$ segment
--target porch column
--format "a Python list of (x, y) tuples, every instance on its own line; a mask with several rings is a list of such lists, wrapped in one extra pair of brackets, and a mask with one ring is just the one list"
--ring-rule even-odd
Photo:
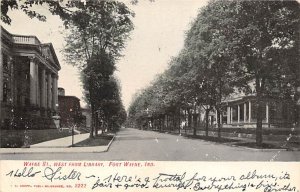
[(233, 121), (233, 107), (231, 105), (230, 110), (230, 123), (234, 122)]
[(36, 102), (36, 68), (35, 64), (34, 57), (30, 57), (30, 104), (34, 105), (38, 104)]
[(249, 115), (248, 119), (249, 117), (248, 121), (250, 124), (251, 120), (251, 101), (249, 101)]
[(52, 90), (51, 92), (52, 84), (51, 86), (52, 82), (51, 74), (50, 71), (47, 75), (47, 104), (48, 104), (47, 106), (50, 110), (52, 106)]
[(216, 123), (216, 127), (218, 127), (218, 113), (217, 109), (215, 115)]
[(57, 91), (58, 88), (57, 87), (57, 77), (55, 74), (52, 79), (53, 81), (53, 86), (52, 95), (53, 93), (52, 100), (52, 108), (56, 111), (57, 111), (56, 107), (57, 108), (58, 101), (57, 103), (58, 100), (58, 96)]
[(240, 123), (240, 105), (236, 106), (238, 107), (237, 111), (238, 109), (238, 123)]
[(45, 77), (46, 79), (46, 73), (45, 68), (42, 68), (41, 71), (41, 94), (40, 99), (41, 103), (41, 107), (46, 108), (46, 102), (47, 104), (46, 99), (46, 82)]
[(227, 124), (230, 124), (230, 107), (228, 105), (227, 110)]
[(244, 103), (244, 124), (246, 121), (246, 115), (247, 117), (246, 113), (247, 115), (247, 109), (246, 111), (247, 106), (246, 108), (246, 103)]
[(269, 123), (269, 105), (270, 104), (266, 103), (266, 123)]

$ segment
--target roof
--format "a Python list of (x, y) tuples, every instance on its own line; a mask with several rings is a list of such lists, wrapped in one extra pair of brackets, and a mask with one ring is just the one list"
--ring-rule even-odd
[[(11, 45), (15, 45), (25, 47), (23, 46), (34, 48), (41, 56), (47, 60), (50, 60), (51, 62), (57, 70), (60, 70), (61, 68), (59, 61), (56, 54), (53, 46), (52, 43), (41, 43), (39, 39), (36, 36), (32, 35), (21, 35), (13, 34), (9, 33), (6, 29), (1, 26), (1, 41), (2, 39), (2, 38), (8, 43)], [(49, 49), (49, 52), (44, 50), (42, 50), (46, 48)]]
[(40, 45), (43, 47), (47, 47), (50, 48), (51, 54), (52, 58), (53, 56), (54, 61), (60, 71), (61, 67), (56, 54), (53, 46), (52, 43), (45, 43)]
[(251, 99), (257, 96), (253, 94), (250, 95), (244, 96), (235, 97), (226, 99), (221, 102), (221, 103), (225, 104), (239, 102)]
[(65, 99), (69, 98), (72, 98), (80, 101), (80, 99), (78, 97), (74, 96), (64, 96), (58, 95), (58, 98), (63, 98), (61, 99), (67, 98)]

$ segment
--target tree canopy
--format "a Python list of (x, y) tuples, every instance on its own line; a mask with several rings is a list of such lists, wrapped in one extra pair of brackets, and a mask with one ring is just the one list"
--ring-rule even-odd
[[(195, 103), (204, 106), (207, 111), (214, 109), (219, 115), (222, 111), (222, 101), (237, 92), (256, 95), (257, 112), (257, 146), (262, 144), (262, 109), (265, 104), (264, 98), (292, 99), (296, 92), (296, 88), (300, 86), (299, 81), (299, 27), (300, 17), (299, 3), (295, 1), (245, 1), (211, 0), (208, 5), (202, 8), (186, 34), (184, 47), (179, 55), (172, 59), (168, 69), (138, 96), (134, 100), (130, 107), (129, 116), (137, 119), (141, 117), (146, 118), (143, 112), (147, 107), (152, 112), (165, 114), (172, 108), (185, 108), (189, 111)], [(148, 105), (138, 105), (138, 103), (145, 103)], [(218, 124), (221, 124), (219, 118)]]

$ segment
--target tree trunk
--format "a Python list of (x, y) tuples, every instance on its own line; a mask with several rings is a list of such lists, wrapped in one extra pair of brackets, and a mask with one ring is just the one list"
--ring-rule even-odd
[(95, 124), (94, 129), (94, 136), (97, 136), (97, 134), (98, 130), (97, 132), (98, 127), (97, 116), (98, 118), (97, 112), (95, 112), (94, 121), (94, 126)]
[(153, 131), (154, 127), (154, 121), (152, 115), (151, 117), (151, 121), (150, 119), (151, 124), (150, 129), (151, 130)]
[(159, 123), (160, 131), (161, 133), (163, 129), (162, 121), (162, 117), (160, 115), (159, 119)]
[(208, 116), (209, 118), (209, 113), (210, 109), (206, 109), (205, 112), (205, 120), (206, 118), (205, 124), (206, 122), (205, 127), (205, 135), (208, 136), (208, 128), (209, 124), (209, 120)]
[(181, 114), (180, 111), (181, 113), (180, 108), (179, 106), (178, 115), (178, 126), (179, 134), (181, 134)]
[(219, 109), (217, 109), (217, 118), (218, 132), (218, 138), (221, 138), (221, 131), (222, 127), (221, 120), (222, 115), (221, 114), (221, 110)]
[(300, 92), (296, 89), (300, 89), (300, 85), (299, 85), (295, 87), (295, 93), (296, 93), (294, 97), (294, 120), (295, 128), (300, 128)]
[(260, 83), (259, 79), (256, 79), (256, 83), (257, 97), (256, 96), (257, 104), (257, 109), (256, 113), (257, 115), (256, 132), (256, 145), (258, 146), (262, 146), (262, 126), (263, 114), (262, 109), (263, 111), (263, 105), (264, 103), (262, 99), (262, 84), (263, 82)]
[(162, 119), (162, 131), (165, 131), (166, 127), (165, 126), (165, 116), (166, 118), (165, 114), (163, 114)]
[[(194, 123), (193, 124), (195, 125), (193, 126), (193, 134), (195, 137), (197, 134), (196, 131), (197, 131), (196, 128), (197, 127), (197, 120), (195, 121), (195, 117), (197, 117), (196, 115), (192, 117), (194, 118)], [(197, 118), (196, 119), (197, 119)]]
[(256, 132), (256, 144), (257, 146), (261, 146), (262, 144), (262, 120), (263, 120), (262, 116), (263, 102), (258, 98), (257, 116), (257, 122), (256, 127), (257, 125)]
[(93, 99), (94, 98), (93, 95), (92, 85), (92, 81), (90, 78), (88, 81), (89, 89), (88, 89), (90, 94), (89, 97), (91, 98), (89, 98), (91, 106), (91, 125), (90, 136), (88, 137), (93, 138), (94, 138), (93, 131), (94, 133), (94, 128), (95, 124), (94, 126), (95, 112), (95, 105)]
[(194, 106), (194, 113), (192, 117), (193, 117), (193, 135), (196, 136), (197, 134), (197, 129), (196, 131), (197, 125), (197, 116), (196, 107), (196, 103)]
[(172, 133), (173, 132), (176, 126), (175, 121), (175, 112), (172, 113), (171, 125), (172, 127), (171, 128)]
[(167, 113), (166, 118), (166, 128), (169, 132), (170, 131), (169, 128), (169, 115)]
[(184, 126), (185, 132), (185, 136), (187, 133), (187, 124), (186, 120), (188, 119), (187, 116), (188, 118), (187, 110), (185, 110), (185, 114), (184, 118), (185, 122)]
[(94, 133), (93, 135), (94, 131), (94, 120), (95, 116), (94, 111), (94, 106), (95, 105), (91, 104), (91, 123), (90, 136), (88, 137), (93, 138), (94, 138)]
[(193, 125), (192, 124), (192, 116), (191, 109), (188, 108), (187, 112), (188, 122), (188, 130), (192, 130), (191, 129)]
[(195, 109), (193, 116), (192, 115), (193, 119), (193, 135), (196, 136), (197, 134), (197, 116), (196, 111)]

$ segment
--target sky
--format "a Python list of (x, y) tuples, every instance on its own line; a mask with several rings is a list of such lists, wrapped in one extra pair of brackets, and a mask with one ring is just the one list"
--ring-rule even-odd
[[(140, 0), (137, 5), (127, 4), (135, 13), (133, 20), (135, 28), (132, 32), (125, 48), (122, 53), (124, 56), (118, 61), (116, 75), (120, 79), (122, 90), (122, 98), (125, 108), (127, 109), (134, 94), (139, 90), (146, 87), (154, 78), (157, 74), (161, 73), (166, 69), (171, 58), (177, 55), (183, 47), (185, 33), (191, 25), (191, 22), (195, 19), (200, 8), (206, 4), (208, 0), (156, 0), (154, 3), (147, 0)], [(43, 43), (52, 43), (54, 47), (62, 69), (59, 72), (58, 86), (64, 88), (67, 95), (73, 95), (78, 97), (81, 101), (81, 105), (85, 106), (82, 96), (82, 86), (80, 82), (78, 70), (65, 62), (62, 51), (64, 46), (63, 32), (64, 28), (60, 19), (56, 16), (52, 16), (48, 11), (46, 6), (36, 8), (41, 12), (45, 14), (47, 18), (47, 22), (43, 22), (27, 17), (22, 11), (14, 11), (9, 14), (12, 19), (11, 26), (1, 23), (4, 28), (13, 34), (28, 35), (35, 35)]]

